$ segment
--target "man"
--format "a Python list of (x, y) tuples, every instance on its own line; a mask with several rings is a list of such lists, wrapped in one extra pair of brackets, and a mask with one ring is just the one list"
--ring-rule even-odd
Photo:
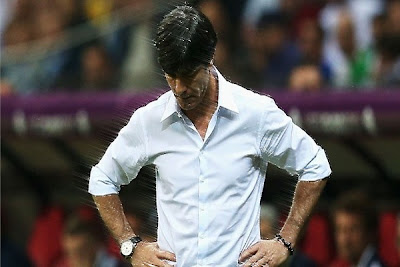
[(72, 214), (66, 221), (63, 233), (62, 241), (63, 255), (59, 261), (53, 266), (60, 267), (122, 267), (126, 266), (123, 262), (108, 253), (104, 244), (104, 238), (100, 236), (102, 228), (97, 225), (96, 222), (89, 220), (82, 219), (78, 214)]
[(338, 199), (333, 210), (333, 224), (335, 228), (335, 238), (338, 257), (330, 266), (347, 266), (370, 267), (378, 267), (383, 265), (374, 246), (374, 242), (376, 238), (377, 222), (376, 216), (373, 205), (367, 197), (365, 193), (359, 192), (349, 191), (338, 198)]
[[(168, 13), (159, 25), (155, 42), (159, 61), (171, 90), (155, 101), (137, 110), (107, 150), (101, 160), (91, 171), (89, 189), (104, 221), (121, 245), (121, 252), (129, 258), (133, 266), (233, 266), (276, 266), (287, 258), (295, 245), (300, 229), (318, 198), (326, 182), (325, 178), (331, 173), (324, 151), (303, 131), (298, 127), (278, 108), (270, 97), (259, 95), (225, 80), (212, 64), (217, 38), (210, 21), (200, 12), (190, 6), (181, 6)], [(121, 185), (125, 185), (135, 178), (141, 167), (150, 164), (156, 165), (156, 196), (158, 215), (158, 243), (148, 243), (141, 241), (129, 227), (118, 194)], [(260, 203), (268, 162), (300, 175), (291, 211), (279, 237), (273, 240), (261, 240), (259, 223)]]

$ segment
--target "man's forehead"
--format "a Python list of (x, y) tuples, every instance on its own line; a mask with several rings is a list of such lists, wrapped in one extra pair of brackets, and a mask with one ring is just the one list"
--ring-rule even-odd
[(209, 67), (205, 65), (201, 65), (193, 69), (189, 69), (180, 71), (178, 73), (174, 74), (169, 74), (167, 73), (169, 76), (181, 78), (192, 78), (199, 74), (203, 70), (207, 70), (208, 68)]

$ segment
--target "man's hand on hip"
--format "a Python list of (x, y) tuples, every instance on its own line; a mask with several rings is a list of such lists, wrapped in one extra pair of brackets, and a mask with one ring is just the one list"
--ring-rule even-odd
[(289, 254), (289, 252), (285, 246), (280, 242), (276, 240), (261, 240), (241, 253), (239, 261), (240, 263), (244, 263), (243, 267), (258, 266), (264, 266), (273, 267), (277, 266), (286, 260)]
[(176, 260), (175, 255), (170, 252), (160, 250), (156, 242), (151, 243), (141, 241), (137, 246), (131, 259), (131, 265), (135, 267), (150, 266), (164, 267), (168, 267), (173, 266), (163, 261), (166, 260), (175, 262)]

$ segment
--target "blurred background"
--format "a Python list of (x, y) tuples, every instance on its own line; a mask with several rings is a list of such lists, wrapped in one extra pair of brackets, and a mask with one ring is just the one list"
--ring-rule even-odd
[[(0, 60), (1, 126), (1, 266), (126, 266), (119, 256), (118, 248), (101, 223), (87, 191), (87, 180), (91, 165), (96, 163), (135, 109), (153, 100), (168, 88), (157, 62), (153, 42), (157, 24), (167, 12), (184, 1), (138, 0), (0, 0), (0, 34), (1, 56)], [(186, 2), (195, 5), (207, 15), (215, 27), (219, 39), (214, 64), (228, 80), (260, 93), (271, 95), (282, 109), (326, 150), (333, 172), (320, 201), (303, 232), (297, 253), (308, 261), (293, 260), (285, 266), (356, 266), (373, 266), (362, 260), (368, 248), (375, 247), (376, 255), (387, 266), (400, 267), (400, 0), (204, 0)], [(148, 240), (154, 240), (157, 221), (154, 203), (154, 168), (150, 166), (141, 171), (138, 178), (120, 193), (133, 228)], [(262, 200), (262, 216), (269, 220), (263, 237), (269, 237), (278, 231), (288, 211), (296, 180), (283, 171), (270, 166)], [(340, 211), (355, 216), (356, 220), (342, 217)]]

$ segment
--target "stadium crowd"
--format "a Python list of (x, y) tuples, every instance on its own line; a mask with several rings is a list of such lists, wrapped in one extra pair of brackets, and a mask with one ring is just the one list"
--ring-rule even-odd
[[(400, 88), (400, 0), (198, 0), (194, 3), (209, 17), (217, 31), (219, 40), (214, 63), (226, 78), (249, 88), (265, 92), (297, 92), (395, 90)], [(1, 95), (14, 94), (25, 95), (58, 92), (141, 92), (168, 86), (157, 63), (153, 43), (156, 25), (167, 11), (185, 1), (139, 0), (1, 0), (0, 5), (0, 38), (1, 50), (0, 81)], [(365, 258), (371, 255), (389, 267), (400, 266), (400, 215), (398, 210), (376, 214), (369, 209), (375, 205), (352, 192), (338, 197), (334, 208), (314, 213), (303, 232), (302, 241), (296, 249), (296, 255), (283, 266), (328, 266), (333, 267), (362, 266), (379, 266), (366, 263)], [(127, 266), (119, 254), (118, 245), (106, 232), (93, 208), (84, 207), (71, 210), (53, 206), (40, 213), (33, 226), (26, 248), (15, 247), (7, 238), (7, 224), (2, 216), (2, 266), (70, 267), (75, 266)], [(131, 226), (146, 240), (153, 241), (156, 220), (154, 210), (135, 214), (140, 209), (126, 205)], [(261, 222), (262, 237), (271, 238), (281, 226), (282, 216), (274, 206), (262, 205)]]
[[(400, 0), (312, 0), (308, 1), (294, 0), (201, 0), (194, 3), (210, 18), (218, 34), (219, 40), (214, 63), (228, 79), (255, 90), (298, 91), (345, 90), (356, 91), (398, 88), (400, 84)], [(123, 91), (136, 92), (167, 86), (154, 56), (153, 41), (155, 26), (161, 18), (171, 7), (182, 3), (182, 1), (138, 0), (54, 0), (8, 0), (1, 2), (0, 40), (2, 45), (1, 82), (2, 94), (12, 93), (25, 94), (61, 91)]]
[[(294, 255), (288, 258), (281, 266), (286, 267), (314, 267), (318, 266), (339, 267), (379, 267), (383, 266), (392, 267), (400, 266), (400, 214), (392, 211), (386, 212), (379, 211), (371, 198), (366, 195), (367, 191), (355, 189), (349, 191), (345, 191), (337, 197), (329, 211), (315, 211), (302, 232), (300, 242), (296, 247)], [(8, 240), (6, 233), (2, 237), (2, 255), (1, 260), (2, 266), (73, 267), (95, 266), (100, 267), (117, 267), (129, 266), (119, 253), (119, 246), (107, 232), (94, 208), (86, 206), (78, 206), (72, 209), (59, 206), (52, 206), (43, 211), (38, 217), (33, 227), (27, 246), (26, 252), (13, 246)], [(146, 241), (153, 242), (156, 238), (156, 212), (152, 206), (146, 206), (143, 201), (125, 201), (127, 219), (134, 230)], [(280, 212), (275, 203), (267, 202), (261, 202), (260, 224), (261, 236), (266, 239), (272, 239), (282, 226), (285, 214)]]

